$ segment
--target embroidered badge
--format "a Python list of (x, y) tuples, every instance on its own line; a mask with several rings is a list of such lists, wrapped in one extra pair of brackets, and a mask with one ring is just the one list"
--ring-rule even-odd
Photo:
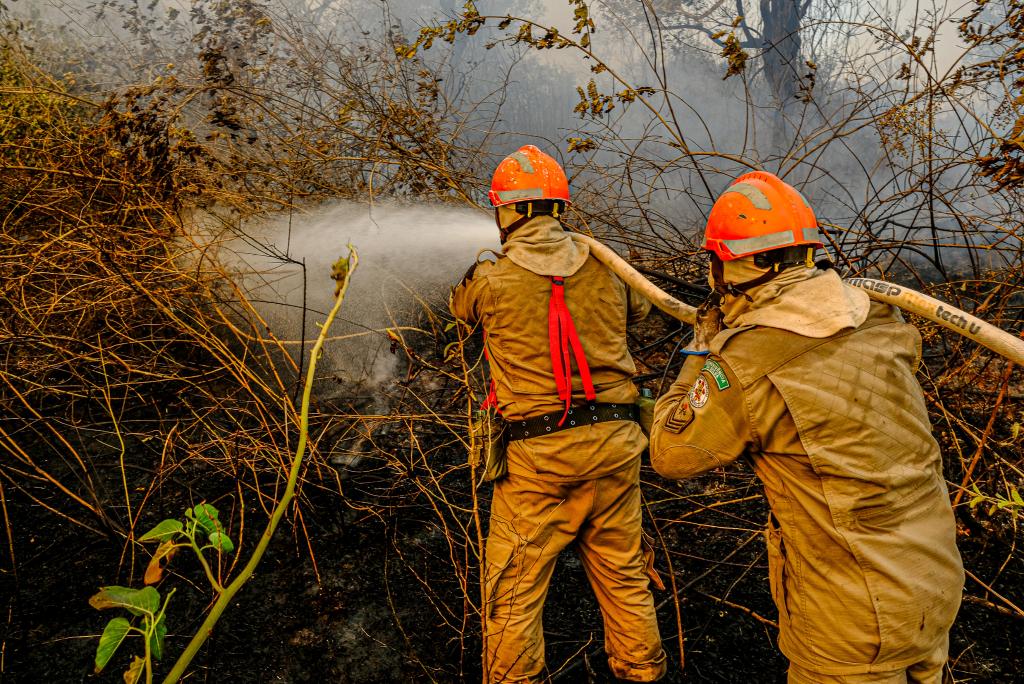
[(694, 409), (702, 408), (708, 401), (710, 391), (707, 380), (701, 374), (691, 388), (689, 395), (689, 404)]
[(724, 370), (715, 360), (707, 359), (701, 371), (706, 371), (714, 380), (719, 391), (724, 390), (730, 387), (730, 383)]
[(688, 400), (684, 400), (679, 402), (672, 414), (666, 421), (664, 428), (667, 432), (678, 434), (692, 421), (694, 416), (693, 412), (690, 408)]

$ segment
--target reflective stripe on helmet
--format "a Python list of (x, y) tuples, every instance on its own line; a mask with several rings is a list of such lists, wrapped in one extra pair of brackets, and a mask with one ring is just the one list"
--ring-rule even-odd
[(493, 191), (499, 201), (505, 203), (522, 200), (533, 199), (539, 199), (543, 197), (543, 190), (540, 188), (531, 188), (529, 189), (515, 190)]
[(763, 210), (771, 210), (772, 206), (767, 196), (759, 188), (747, 183), (738, 183), (729, 187), (723, 194), (730, 193), (730, 192), (739, 194), (743, 196), (753, 204), (755, 208)]
[(793, 244), (793, 231), (787, 230), (765, 235), (733, 240), (722, 240), (721, 243), (735, 255), (739, 256), (747, 254), (765, 251), (775, 248)]
[[(766, 251), (779, 247), (795, 245), (793, 231), (788, 230), (749, 238), (730, 240), (722, 240), (721, 244), (728, 248), (733, 254), (738, 256)], [(802, 229), (803, 242), (811, 243), (822, 243), (817, 227)]]
[(507, 156), (507, 159), (515, 160), (519, 165), (523, 172), (533, 174), (535, 171), (528, 157), (522, 151), (517, 151)]

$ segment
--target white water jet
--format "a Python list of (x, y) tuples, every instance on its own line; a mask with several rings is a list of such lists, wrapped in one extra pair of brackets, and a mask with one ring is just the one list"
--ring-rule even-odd
[(281, 214), (241, 226), (244, 236), (229, 242), (227, 259), (242, 276), (242, 284), (273, 335), (283, 341), (296, 359), (300, 347), (308, 351), (330, 304), (335, 283), (330, 279), (331, 265), (346, 252), (350, 242), (361, 258), (341, 313), (331, 332), (331, 340), (318, 367), (319, 377), (340, 381), (332, 384), (321, 382), (318, 391), (324, 396), (361, 388), (368, 392), (394, 377), (404, 356), (392, 354), (384, 329), (414, 324), (425, 306), (445, 305), (451, 286), (458, 282), (482, 249), (499, 249), (497, 229), (486, 212), (437, 205), (363, 204), (337, 201), (310, 211)]

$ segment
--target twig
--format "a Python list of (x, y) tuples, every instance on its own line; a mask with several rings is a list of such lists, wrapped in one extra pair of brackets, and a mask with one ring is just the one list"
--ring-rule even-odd
[(321, 328), (318, 338), (311, 351), (300, 415), (299, 438), (291, 465), (285, 492), (275, 507), (266, 528), (249, 561), (218, 597), (203, 623), (164, 680), (164, 684), (175, 684), (185, 673), (186, 669), (211, 633), (223, 612), (237, 593), (251, 577), (263, 556), (285, 511), (293, 498), (308, 438), (309, 413), (316, 368), (327, 332), (341, 308), (353, 272), (358, 264), (358, 253), (351, 248), (349, 262), (335, 296), (334, 304)]
[(965, 574), (1005, 604), (1010, 609), (1016, 613), (1020, 617), (1024, 618), (1024, 611), (1018, 606), (995, 590), (990, 586), (981, 580), (969, 570), (965, 569)]
[(778, 629), (778, 623), (765, 618), (749, 608), (725, 599), (697, 590), (696, 593), (701, 595), (725, 606), (739, 610), (766, 625)]
[(1007, 391), (1015, 364), (1008, 362), (1004, 371), (1000, 389), (994, 404), (991, 415), (987, 423), (976, 451), (966, 470), (960, 486), (953, 500), (953, 508), (959, 505), (976, 466), (984, 452), (986, 443), (991, 433)]

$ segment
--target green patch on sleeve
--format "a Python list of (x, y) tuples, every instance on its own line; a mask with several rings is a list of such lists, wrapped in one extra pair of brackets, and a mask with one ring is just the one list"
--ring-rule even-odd
[(719, 391), (725, 390), (730, 387), (730, 383), (724, 370), (715, 360), (707, 359), (702, 369), (702, 372), (707, 372), (712, 379), (714, 380)]

